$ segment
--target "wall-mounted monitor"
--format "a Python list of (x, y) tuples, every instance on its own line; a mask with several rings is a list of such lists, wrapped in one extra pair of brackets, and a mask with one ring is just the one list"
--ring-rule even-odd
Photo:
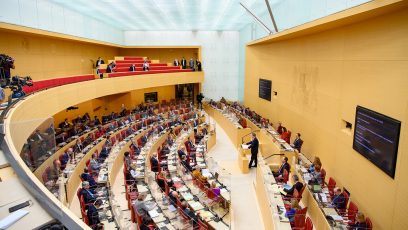
[(272, 82), (271, 80), (263, 79), (259, 79), (259, 97), (269, 101), (271, 101), (271, 94)]
[(158, 93), (156, 92), (151, 92), (149, 93), (145, 93), (144, 96), (145, 102), (148, 103), (157, 102), (158, 100)]
[(357, 151), (391, 177), (394, 178), (398, 150), (401, 122), (395, 119), (360, 106), (357, 106), (356, 110), (354, 135), (353, 144), (353, 149)]

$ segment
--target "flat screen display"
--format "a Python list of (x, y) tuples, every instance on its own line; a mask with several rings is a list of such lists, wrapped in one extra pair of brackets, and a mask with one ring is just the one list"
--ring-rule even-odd
[(400, 132), (401, 122), (395, 119), (360, 106), (357, 106), (356, 110), (355, 125), (353, 144), (353, 149), (361, 154), (386, 173), (391, 177), (394, 178)]
[(259, 97), (269, 101), (271, 101), (271, 87), (272, 83), (271, 80), (261, 79), (259, 79)]
[(148, 103), (157, 102), (158, 100), (158, 93), (156, 92), (149, 92), (151, 93), (146, 93), (144, 94), (145, 102)]

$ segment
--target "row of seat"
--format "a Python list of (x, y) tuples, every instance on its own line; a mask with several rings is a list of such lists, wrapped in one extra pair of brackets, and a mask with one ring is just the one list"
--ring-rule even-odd
[(24, 85), (23, 90), (26, 94), (37, 91), (50, 88), (68, 84), (76, 83), (85, 81), (94, 80), (95, 78), (93, 74), (88, 74), (86, 75), (72, 76), (43, 80), (35, 81), (33, 82), (33, 86), (25, 86)]

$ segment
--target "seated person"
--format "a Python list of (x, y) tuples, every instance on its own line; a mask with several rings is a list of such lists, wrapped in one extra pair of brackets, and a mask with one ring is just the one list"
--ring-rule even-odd
[[(98, 228), (104, 226), (102, 225), (104, 224), (100, 223), (99, 214), (98, 210), (102, 204), (103, 203), (101, 199), (97, 199), (95, 202), (88, 205), (87, 215), (89, 223), (89, 226), (93, 226), (95, 230), (96, 229), (100, 229)], [(96, 226), (94, 225), (98, 225), (98, 227)]]
[(199, 180), (204, 186), (208, 188), (209, 186), (210, 188), (210, 185), (208, 181), (208, 178), (204, 176), (201, 176), (199, 179)]
[(127, 178), (128, 181), (129, 179), (129, 183), (127, 184), (135, 184), (137, 179), (140, 178), (141, 174), (142, 173), (138, 172), (137, 168), (137, 164), (135, 163), (131, 163), (130, 166), (129, 170), (129, 174), (131, 178)]
[(93, 122), (94, 126), (102, 125), (101, 124), (101, 123), (98, 117), (96, 116), (94, 116), (94, 121)]
[(183, 156), (182, 159), (181, 164), (182, 162), (182, 164), (187, 170), (191, 172), (193, 170), (192, 167), (191, 167), (189, 162), (188, 161), (186, 156)]
[(193, 172), (192, 170), (192, 175), (193, 177), (198, 179), (199, 178), (202, 176), (201, 172), (200, 167), (196, 165), (194, 168)]
[(131, 169), (130, 168), (131, 162), (130, 154), (129, 152), (125, 152), (124, 155), (124, 163), (126, 166), (127, 170)]
[(187, 156), (185, 152), (185, 147), (181, 147), (178, 151), (178, 155), (180, 159), (183, 159), (183, 156)]
[(169, 203), (175, 207), (177, 207), (177, 199), (180, 197), (177, 191), (173, 190), (170, 190), (168, 197), (169, 199)]
[(49, 172), (47, 176), (48, 177), (48, 181), (49, 180), (55, 181), (58, 180), (59, 177), (61, 172), (60, 167), (61, 169), (61, 162), (58, 160), (54, 160), (53, 165), (53, 167), (47, 172)]
[(193, 142), (189, 136), (187, 142), (188, 143), (186, 143), (190, 150), (191, 151), (195, 151), (195, 146)]
[(294, 182), (293, 186), (289, 189), (284, 188), (285, 193), (286, 191), (286, 196), (293, 196), (294, 191), (295, 189), (300, 193), (304, 185), (302, 184), (304, 183), (299, 182), (299, 177), (297, 175), (293, 175), (292, 177)]
[(331, 206), (339, 210), (343, 210), (347, 208), (346, 198), (342, 192), (340, 188), (337, 187), (333, 189), (334, 193), (334, 195), (331, 202)]
[(156, 203), (149, 204), (145, 201), (146, 195), (145, 193), (139, 193), (137, 200), (133, 203), (133, 207), (139, 214), (143, 216), (147, 216), (149, 211), (154, 210), (152, 209), (156, 208)]
[(92, 170), (93, 171), (98, 172), (100, 170), (101, 166), (97, 159), (97, 157), (95, 153), (93, 154), (92, 155), (92, 159), (90, 161), (90, 166)]
[(162, 149), (161, 152), (162, 156), (166, 155), (170, 153), (170, 149), (168, 144), (166, 143)]
[(297, 133), (297, 134), (293, 143), (293, 144), (290, 145), (299, 152), (300, 152), (302, 144), (303, 144), (303, 140), (300, 138), (301, 134), (299, 133)]
[(132, 72), (136, 71), (136, 67), (135, 64), (131, 64), (130, 68), (129, 69), (130, 72)]
[(98, 157), (98, 161), (100, 162), (104, 162), (105, 160), (109, 155), (109, 150), (107, 146), (105, 145), (104, 145)]
[(319, 157), (314, 157), (314, 159), (313, 163), (309, 166), (308, 171), (309, 173), (313, 173), (315, 170), (315, 166), (318, 165), (319, 165), (321, 169), (322, 164)]
[(323, 179), (321, 175), (321, 167), (320, 165), (316, 165), (315, 167), (315, 171), (311, 173), (310, 172), (311, 178), (309, 182), (309, 184), (321, 184), (323, 183)]
[(280, 136), (283, 132), (283, 127), (281, 123), (282, 122), (278, 122), (278, 126), (276, 130), (277, 130), (278, 134), (280, 134)]
[(157, 157), (157, 153), (153, 153), (150, 159), (151, 167), (151, 169), (152, 171), (157, 173), (158, 171), (159, 173), (159, 162)]
[(194, 211), (189, 208), (186, 201), (182, 201), (184, 202), (181, 202), (181, 208), (182, 210), (185, 214), (187, 216), (192, 220), (193, 227), (198, 226), (198, 217), (194, 212)]
[(66, 152), (64, 152), (64, 153), (60, 159), (62, 160), (60, 160), (61, 162), (61, 170), (65, 169), (66, 166), (69, 161), (70, 158), (68, 153)]
[(213, 194), (217, 197), (220, 196), (221, 190), (221, 189), (216, 186), (216, 182), (214, 180), (211, 184), (211, 190)]
[(158, 175), (156, 179), (157, 182), (162, 191), (165, 191), (165, 184), (168, 183), (166, 184), (170, 187), (174, 187), (174, 185), (173, 181), (169, 178), (168, 177), (167, 171), (161, 171)]
[(356, 230), (366, 230), (368, 226), (367, 227), (366, 219), (363, 213), (362, 212), (358, 212), (356, 215), (355, 223), (350, 225), (347, 229)]
[(288, 162), (288, 158), (286, 157), (285, 156), (282, 160), (282, 164), (279, 169), (278, 171), (274, 172), (273, 173), (274, 177), (282, 177), (285, 169), (289, 172), (290, 172), (290, 166)]
[(286, 127), (281, 128), (283, 129), (283, 131), (281, 135), (281, 139), (288, 143), (289, 144), (290, 144), (290, 140), (291, 132), (286, 129)]
[(150, 65), (148, 61), (146, 60), (148, 59), (145, 59), (142, 67), (143, 69), (143, 71), (149, 71), (150, 67)]
[(140, 154), (141, 150), (137, 143), (132, 140), (132, 142), (130, 146), (130, 149), (132, 149), (134, 153), (134, 154), (138, 156)]
[(84, 172), (82, 173), (80, 177), (81, 177), (82, 181), (85, 181), (89, 182), (90, 187), (93, 188), (97, 186), (97, 184), (94, 178), (89, 174), (88, 169), (89, 168), (84, 168)]
[(290, 222), (294, 222), (294, 218), (296, 211), (301, 209), (301, 207), (300, 207), (297, 199), (292, 199), (291, 201), (291, 205), (290, 209), (286, 211), (285, 216), (286, 217), (288, 218)]
[(141, 230), (148, 230), (155, 229), (155, 225), (153, 221), (150, 217), (151, 216), (145, 216), (142, 218), (142, 222), (138, 229)]
[(82, 184), (82, 188), (80, 194), (83, 198), (85, 204), (93, 203), (96, 199), (97, 198), (97, 194), (94, 194), (94, 192), (91, 188), (90, 190), (90, 185), (88, 181), (83, 181)]

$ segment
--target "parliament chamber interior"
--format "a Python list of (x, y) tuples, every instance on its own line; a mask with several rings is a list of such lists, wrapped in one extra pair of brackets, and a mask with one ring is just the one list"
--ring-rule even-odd
[(229, 230), (286, 230), (408, 230), (408, 133), (406, 125), (408, 116), (408, 0), (183, 0), (1, 0), (0, 21), (0, 128), (0, 229), (45, 229)]

